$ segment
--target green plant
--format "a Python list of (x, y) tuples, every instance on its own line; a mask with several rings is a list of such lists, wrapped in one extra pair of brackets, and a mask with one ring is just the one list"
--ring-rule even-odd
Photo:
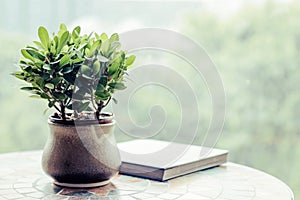
[(29, 97), (47, 99), (49, 108), (54, 107), (58, 112), (57, 116), (64, 120), (71, 117), (65, 113), (70, 112), (74, 115), (70, 116), (76, 119), (79, 113), (86, 111), (95, 111), (95, 115), (98, 120), (102, 110), (112, 99), (116, 102), (112, 95), (116, 90), (125, 89), (124, 78), (128, 67), (136, 60), (134, 55), (128, 56), (125, 51), (120, 50), (121, 45), (118, 34), (113, 34), (109, 37), (104, 32), (100, 35), (96, 33), (92, 33), (89, 35), (80, 35), (81, 29), (78, 25), (71, 33), (64, 24), (61, 24), (60, 29), (56, 35), (54, 32), (51, 38), (45, 27), (39, 27), (38, 34), (40, 41), (34, 41), (34, 45), (29, 45), (20, 50), (22, 55), (19, 64), (21, 70), (13, 73), (14, 76), (30, 84), (30, 86), (23, 87), (20, 89), (29, 91), (33, 94)]

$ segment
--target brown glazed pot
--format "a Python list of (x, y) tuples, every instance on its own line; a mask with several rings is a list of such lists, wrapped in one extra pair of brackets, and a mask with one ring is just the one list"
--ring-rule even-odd
[(117, 147), (114, 135), (114, 128), (115, 120), (111, 119), (102, 121), (102, 123), (90, 120), (82, 121), (79, 123), (74, 122), (62, 123), (62, 121), (49, 117), (48, 123), (50, 127), (50, 136), (49, 136), (43, 152), (42, 161), (43, 170), (54, 179), (56, 185), (67, 187), (95, 187), (107, 184), (112, 177), (117, 174), (121, 163), (119, 151)]

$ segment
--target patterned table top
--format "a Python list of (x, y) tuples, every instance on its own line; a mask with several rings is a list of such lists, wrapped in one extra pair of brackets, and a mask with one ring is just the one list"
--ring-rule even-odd
[(177, 178), (171, 180), (167, 182), (159, 182), (127, 176), (119, 175), (112, 180), (110, 184), (102, 187), (87, 189), (75, 189), (58, 187), (52, 184), (52, 180), (43, 173), (40, 165), (41, 151), (25, 152), (4, 154), (0, 155), (0, 200), (14, 199), (31, 200), (41, 199), (58, 200), (92, 200), (96, 199), (111, 200), (135, 200), (140, 199), (155, 200), (159, 199), (168, 200), (174, 199), (179, 200), (256, 200), (294, 200), (293, 195), (289, 187), (279, 180), (267, 174), (257, 170), (240, 165), (229, 163), (222, 166), (207, 170), (201, 171)]

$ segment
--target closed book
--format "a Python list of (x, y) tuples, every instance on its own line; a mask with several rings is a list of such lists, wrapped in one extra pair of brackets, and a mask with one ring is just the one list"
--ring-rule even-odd
[(164, 181), (193, 172), (218, 166), (226, 162), (227, 162), (228, 151), (226, 150), (186, 144), (156, 140), (144, 139), (139, 139), (126, 142), (118, 143), (118, 146), (120, 151), (122, 163), (120, 169), (120, 174), (135, 176), (160, 181)]

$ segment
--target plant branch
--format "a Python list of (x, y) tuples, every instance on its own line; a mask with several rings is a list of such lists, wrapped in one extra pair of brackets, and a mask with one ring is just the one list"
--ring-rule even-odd
[(71, 103), (72, 99), (71, 97), (66, 104), (67, 105), (69, 105)]
[(103, 107), (104, 102), (102, 101), (101, 100), (97, 107), (97, 110), (95, 114), (97, 119), (99, 120), (100, 118), (100, 114)]
[(91, 92), (91, 98), (90, 96), (92, 104), (95, 110), (97, 110), (97, 106), (94, 101), (94, 97), (93, 90), (91, 90), (90, 94)]
[(61, 116), (63, 120), (66, 120), (65, 105), (63, 103), (63, 101), (60, 101), (61, 112)]
[(104, 104), (102, 108), (106, 107), (109, 103), (111, 101), (112, 97), (110, 96), (106, 103)]
[(55, 104), (54, 107), (60, 114), (61, 112), (61, 111)]

